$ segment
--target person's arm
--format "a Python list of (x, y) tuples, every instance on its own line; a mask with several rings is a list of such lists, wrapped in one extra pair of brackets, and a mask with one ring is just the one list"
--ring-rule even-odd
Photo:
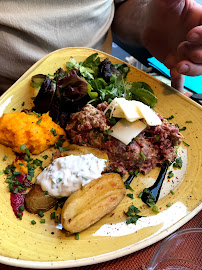
[(152, 1), (150, 0), (134, 0), (118, 1), (118, 4), (116, 0), (115, 1), (115, 5), (116, 3), (118, 7), (116, 10), (114, 19), (112, 25), (112, 30), (120, 40), (127, 44), (132, 45), (136, 45), (143, 46), (141, 37), (145, 23), (146, 19), (147, 7), (148, 2)]

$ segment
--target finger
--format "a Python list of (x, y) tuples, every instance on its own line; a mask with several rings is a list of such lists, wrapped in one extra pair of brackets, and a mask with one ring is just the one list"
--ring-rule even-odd
[(170, 70), (171, 80), (171, 86), (177, 90), (182, 93), (184, 93), (184, 77), (181, 73), (180, 75), (175, 68), (173, 68)]
[(202, 26), (198, 26), (190, 30), (188, 34), (187, 35), (187, 41), (191, 42), (192, 43), (201, 44), (202, 46)]
[(197, 76), (202, 75), (202, 64), (195, 64), (187, 60), (182, 60), (184, 61), (179, 62), (176, 67), (176, 71), (181, 74), (189, 76)]
[(178, 47), (178, 56), (180, 60), (189, 60), (191, 62), (198, 64), (202, 64), (202, 45), (195, 44), (188, 42), (184, 41), (186, 42), (179, 43), (181, 44)]

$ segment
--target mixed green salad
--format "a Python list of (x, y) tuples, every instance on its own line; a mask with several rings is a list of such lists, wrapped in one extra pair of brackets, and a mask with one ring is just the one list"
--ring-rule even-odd
[(50, 115), (54, 121), (59, 122), (63, 127), (63, 123), (67, 122), (70, 114), (81, 110), (88, 102), (95, 106), (103, 102), (109, 103), (116, 97), (123, 97), (128, 100), (138, 100), (153, 108), (154, 108), (157, 102), (157, 98), (149, 85), (144, 82), (134, 82), (130, 83), (125, 80), (130, 69), (125, 63), (117, 64), (111, 63), (108, 58), (102, 61), (101, 61), (97, 52), (88, 57), (85, 61), (78, 63), (72, 56), (66, 64), (66, 70), (60, 68), (53, 74), (38, 74), (32, 77), (32, 87), (40, 90), (34, 101), (34, 106), (33, 110), (36, 112), (44, 113), (49, 111)]

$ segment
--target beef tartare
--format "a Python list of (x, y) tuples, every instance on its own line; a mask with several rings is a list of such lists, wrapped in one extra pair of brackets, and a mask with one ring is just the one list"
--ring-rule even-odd
[(176, 157), (176, 151), (175, 146), (179, 145), (182, 140), (182, 136), (177, 126), (171, 124), (159, 114), (157, 114), (163, 124), (156, 126), (149, 126), (147, 127), (127, 145), (120, 141), (110, 135), (111, 129), (113, 125), (108, 117), (104, 112), (108, 105), (105, 101), (104, 103), (100, 104), (96, 108), (89, 104), (88, 104), (79, 112), (73, 113), (70, 118), (70, 122), (66, 125), (66, 130), (71, 142), (78, 145), (84, 145), (94, 147), (106, 152), (109, 158), (109, 166), (108, 170), (117, 172), (124, 174), (127, 172), (133, 173), (138, 171), (143, 174), (149, 173), (153, 168), (166, 162), (170, 163), (174, 161)]

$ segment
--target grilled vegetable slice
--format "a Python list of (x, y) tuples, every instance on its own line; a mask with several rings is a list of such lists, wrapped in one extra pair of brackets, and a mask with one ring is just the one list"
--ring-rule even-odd
[(95, 223), (103, 217), (109, 213), (114, 210), (124, 197), (125, 195), (125, 187), (122, 179), (120, 175), (115, 173), (106, 173), (100, 178), (94, 180), (72, 194), (66, 201), (63, 207), (61, 215), (61, 221), (64, 228), (69, 234), (77, 233), (82, 231), (89, 227)]
[(38, 213), (41, 211), (43, 211), (44, 212), (49, 210), (50, 209), (57, 203), (58, 199), (51, 196), (47, 194), (41, 189), (40, 185), (35, 184), (31, 189), (26, 196), (25, 201), (25, 206), (26, 210), (32, 213)]

